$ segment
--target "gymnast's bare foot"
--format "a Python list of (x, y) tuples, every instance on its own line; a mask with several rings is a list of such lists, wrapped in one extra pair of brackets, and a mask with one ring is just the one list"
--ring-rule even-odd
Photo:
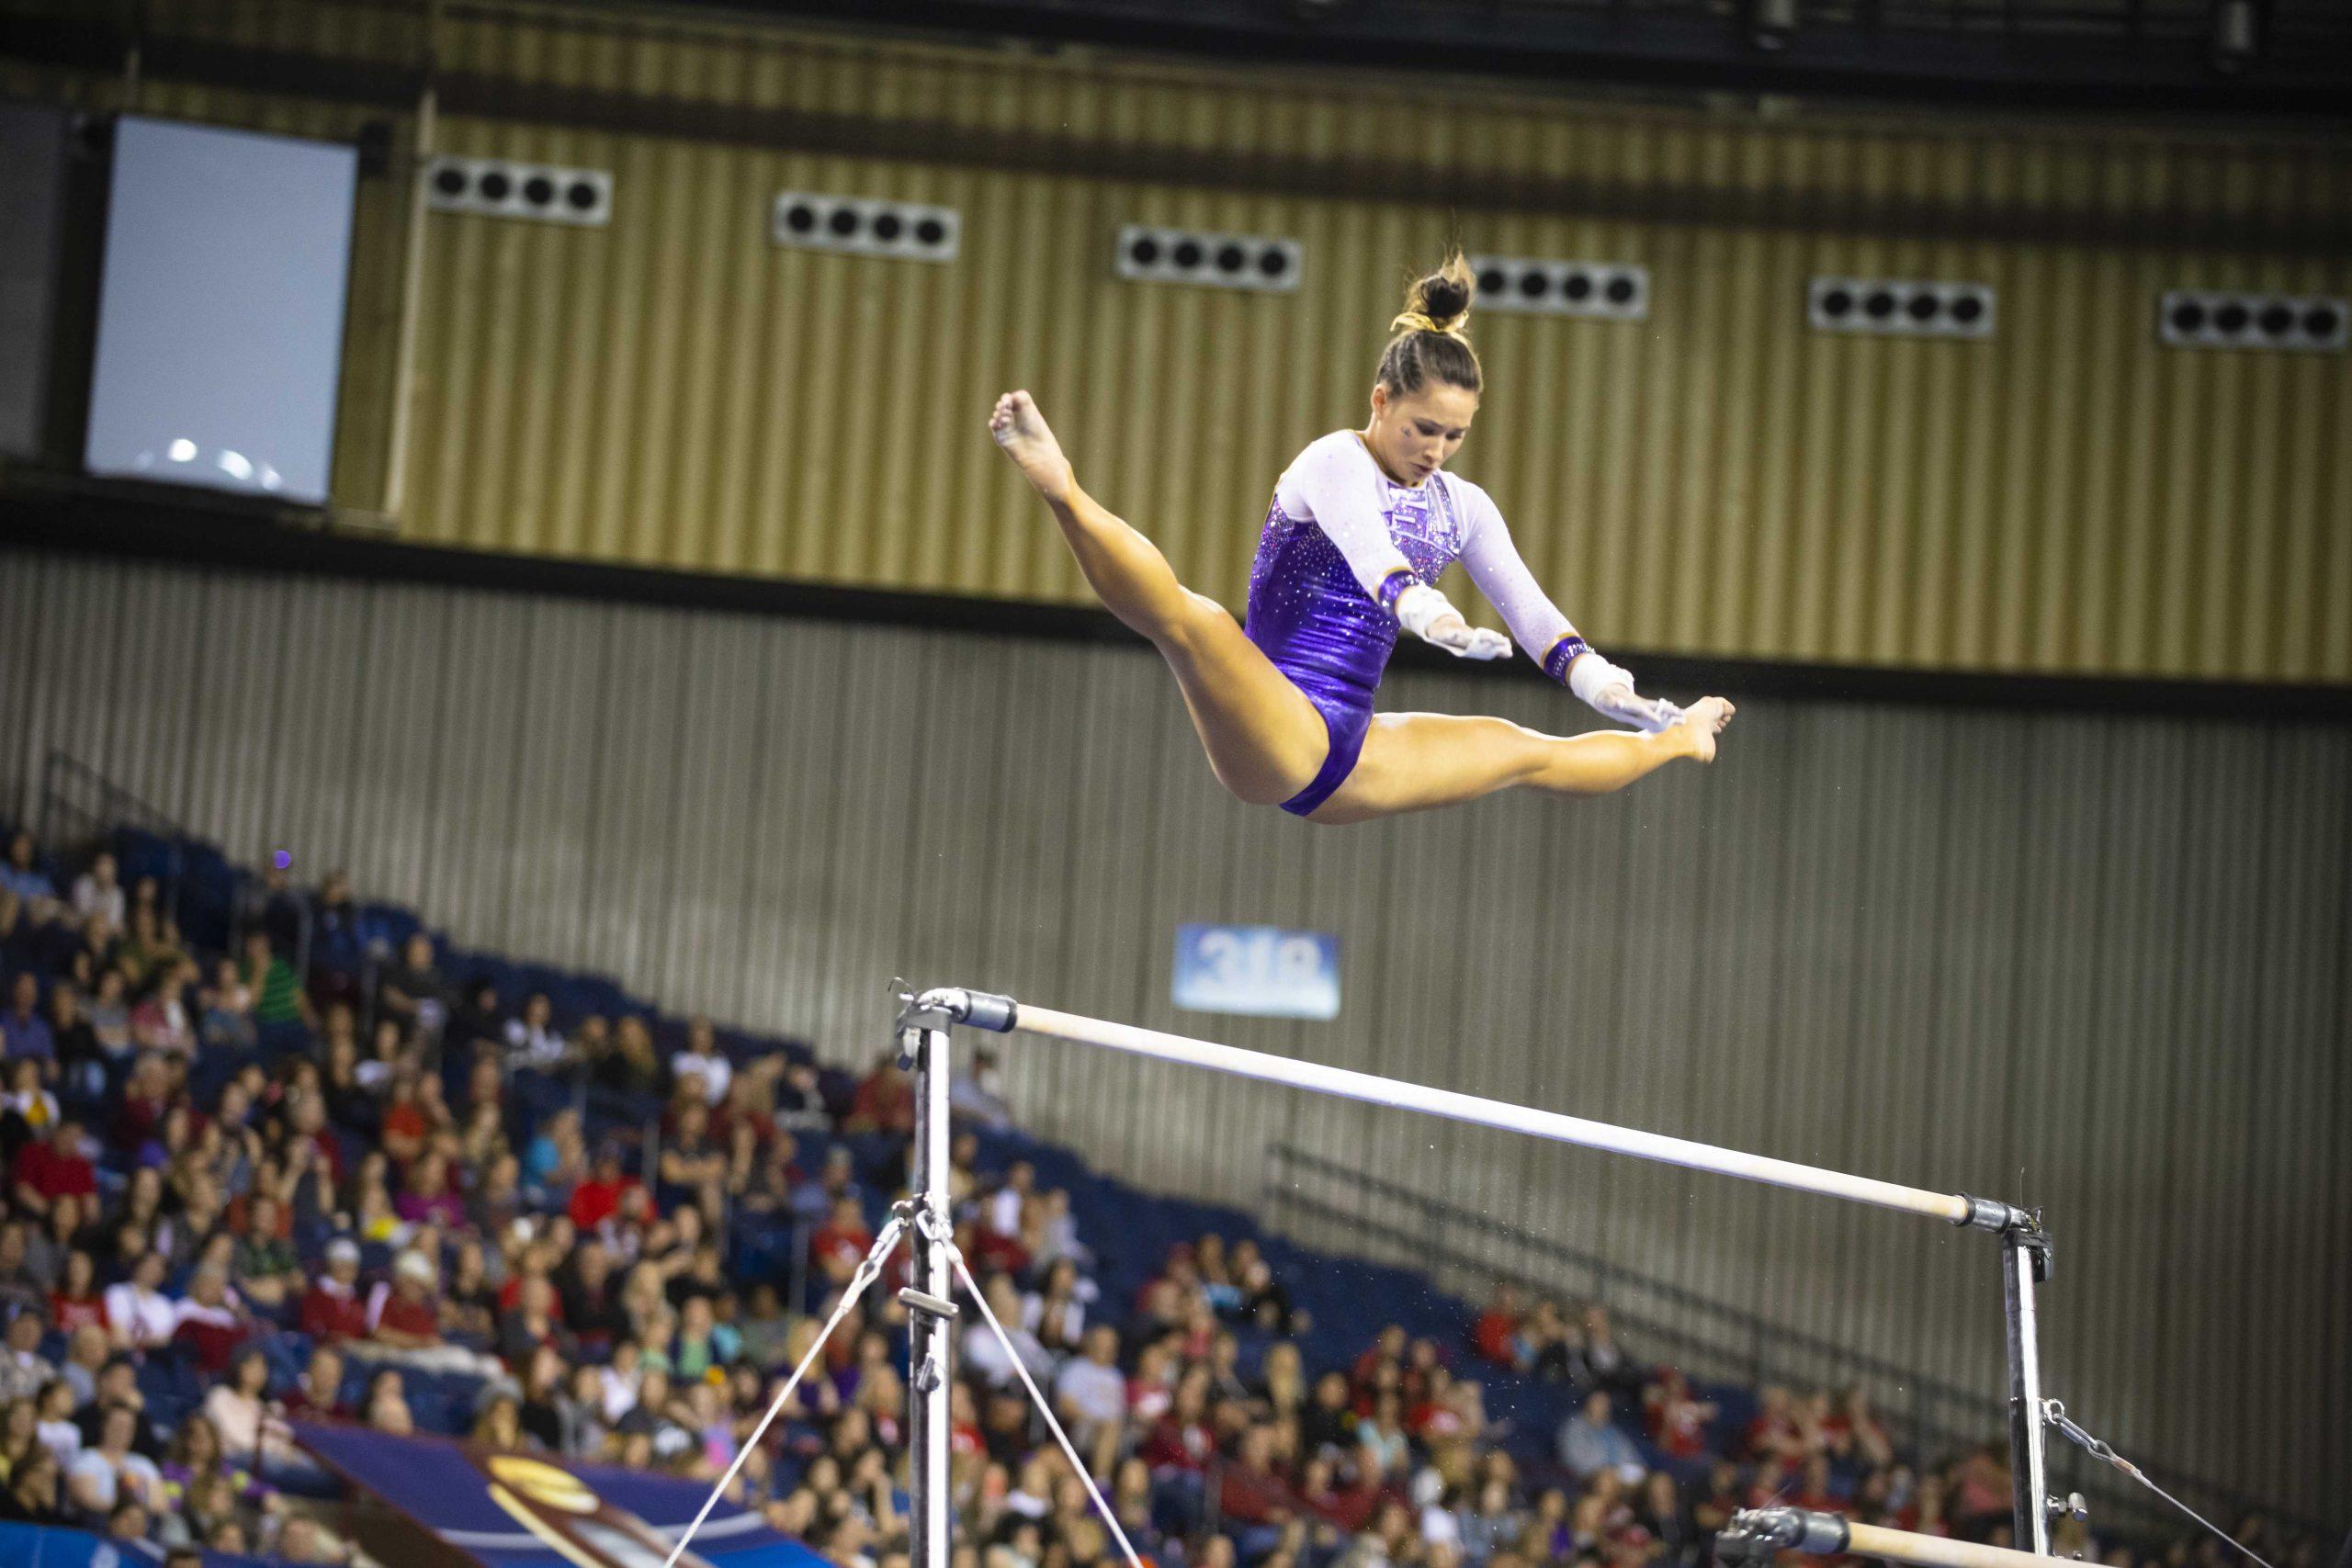
[(1680, 738), (1686, 749), (1686, 755), (1702, 763), (1712, 763), (1716, 753), (1718, 733), (1725, 728), (1736, 712), (1735, 705), (1724, 698), (1710, 696), (1702, 699), (1684, 710), (1682, 716), (1663, 734)]
[(992, 412), (989, 425), (993, 438), (1046, 500), (1055, 502), (1065, 498), (1073, 485), (1073, 470), (1028, 391), (1017, 390), (1001, 396)]

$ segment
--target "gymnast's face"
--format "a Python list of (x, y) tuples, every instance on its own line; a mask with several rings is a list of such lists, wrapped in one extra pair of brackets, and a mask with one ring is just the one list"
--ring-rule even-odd
[(1384, 383), (1375, 385), (1372, 397), (1372, 422), (1363, 434), (1377, 463), (1396, 483), (1418, 488), (1457, 451), (1478, 409), (1478, 394), (1466, 389), (1433, 380), (1410, 392), (1396, 392)]

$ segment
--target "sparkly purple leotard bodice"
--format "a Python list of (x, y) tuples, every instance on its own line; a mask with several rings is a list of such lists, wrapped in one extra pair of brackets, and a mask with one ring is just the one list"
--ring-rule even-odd
[[(1251, 570), (1245, 633), (1336, 727), (1343, 719), (1359, 725), (1369, 720), (1374, 694), (1399, 633), (1390, 608), (1366, 593), (1346, 558), (1320, 525), (1288, 516), (1278, 497), (1271, 505)], [(1396, 509), (1388, 515), (1390, 536), (1421, 581), (1434, 583), (1461, 553), (1461, 529), (1443, 482), (1434, 478), (1413, 491), (1400, 491)]]
[(1355, 432), (1338, 432), (1308, 446), (1277, 483), (1253, 565), (1245, 634), (1314, 705), (1329, 731), (1327, 756), (1318, 775), (1283, 807), (1307, 816), (1340, 787), (1354, 766), (1372, 723), (1373, 699), (1398, 635), (1394, 605), (1405, 588), (1435, 582), (1457, 558), (1510, 626), (1520, 645), (1557, 680), (1581, 642), (1520, 560), (1498, 509), (1480, 487), (1448, 473), (1435, 473), (1409, 488), (1385, 478)]

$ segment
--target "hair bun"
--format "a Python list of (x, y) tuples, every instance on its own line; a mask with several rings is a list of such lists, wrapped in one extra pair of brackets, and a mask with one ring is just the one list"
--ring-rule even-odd
[(1449, 255), (1440, 270), (1415, 280), (1408, 292), (1404, 311), (1398, 319), (1399, 325), (1408, 323), (1420, 330), (1450, 333), (1461, 332), (1476, 292), (1475, 276), (1463, 255), (1458, 252)]
[(1417, 289), (1421, 304), (1421, 312), (1441, 324), (1441, 328), (1456, 324), (1456, 319), (1467, 314), (1475, 287), (1470, 280), (1452, 278), (1442, 273), (1424, 278)]

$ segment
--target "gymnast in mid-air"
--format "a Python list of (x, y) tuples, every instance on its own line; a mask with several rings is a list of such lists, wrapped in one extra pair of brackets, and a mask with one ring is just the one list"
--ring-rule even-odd
[[(1630, 674), (1590, 648), (1530, 575), (1487, 492), (1442, 468), (1464, 438), (1480, 404), (1481, 368), (1464, 329), (1476, 285), (1460, 255), (1414, 285), (1378, 367), (1368, 424), (1313, 441), (1280, 477), (1253, 564), (1245, 626), (1216, 601), (1186, 588), (1151, 541), (1086, 494), (1029, 392), (1003, 395), (989, 422), (995, 440), (1047, 502), (1093, 592), (1119, 620), (1151, 641), (1173, 671), (1216, 776), (1238, 799), (1335, 826), (1447, 806), (1521, 784), (1571, 796), (1615, 792), (1677, 757), (1711, 762), (1734, 705), (1711, 695), (1685, 709), (1638, 695)], [(1457, 558), (1544, 673), (1623, 728), (1554, 737), (1495, 716), (1373, 713), (1373, 697), (1401, 628), (1463, 659), (1508, 658), (1511, 640), (1468, 624), (1434, 584)]]

